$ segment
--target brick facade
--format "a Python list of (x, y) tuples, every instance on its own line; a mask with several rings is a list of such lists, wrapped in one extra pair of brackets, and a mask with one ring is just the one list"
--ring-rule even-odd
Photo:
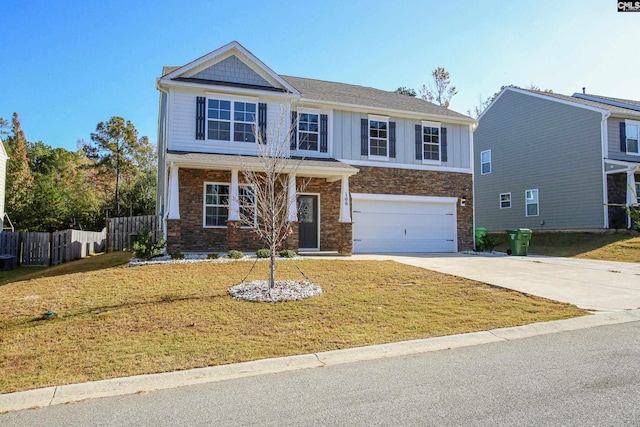
[[(205, 182), (231, 183), (231, 172), (199, 169), (179, 169), (180, 220), (167, 220), (167, 249), (168, 253), (179, 252), (225, 252), (232, 248), (244, 251), (254, 251), (264, 246), (250, 229), (239, 227), (237, 223), (230, 221), (227, 228), (203, 228), (203, 202)], [(350, 191), (358, 193), (388, 194), (466, 198), (466, 206), (457, 206), (458, 231), (458, 250), (473, 249), (473, 205), (472, 178), (470, 174), (371, 167), (359, 167), (360, 172), (350, 178)], [(303, 182), (307, 183), (302, 194), (319, 194), (320, 226), (320, 251), (337, 251), (343, 254), (352, 254), (352, 223), (339, 223), (341, 185), (341, 181), (327, 182), (325, 179), (298, 177), (298, 185)], [(283, 246), (294, 250), (298, 250), (298, 223), (293, 223), (292, 233)]]
[(473, 250), (473, 183), (471, 174), (447, 172), (413, 170), (394, 168), (364, 167), (358, 167), (359, 173), (350, 178), (350, 191), (354, 193), (365, 193), (399, 195), (448, 197), (466, 198), (465, 206), (457, 205), (457, 224), (458, 250)]
[[(608, 203), (611, 204), (626, 205), (627, 187), (627, 177), (626, 173), (607, 174), (607, 187)], [(626, 208), (619, 206), (608, 206), (609, 226), (610, 228), (619, 229), (627, 228), (628, 220)], [(640, 182), (640, 175), (636, 174), (635, 177), (635, 182)]]

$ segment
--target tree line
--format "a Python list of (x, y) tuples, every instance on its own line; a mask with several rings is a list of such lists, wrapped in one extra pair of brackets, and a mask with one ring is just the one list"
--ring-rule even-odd
[[(34, 142), (28, 141), (23, 130), (17, 113), (13, 113), (10, 124), (0, 117), (0, 131), (9, 160), (7, 162), (5, 194), (5, 210), (14, 228), (18, 231), (35, 231), (52, 232), (71, 228), (76, 229), (100, 231), (105, 225), (106, 217), (155, 214), (156, 176), (157, 176), (156, 151), (146, 136), (139, 137), (134, 125), (120, 117), (114, 116), (109, 121), (99, 123), (89, 141), (79, 140), (75, 151), (52, 147), (40, 141)], [(5, 218), (4, 227), (9, 226)]]

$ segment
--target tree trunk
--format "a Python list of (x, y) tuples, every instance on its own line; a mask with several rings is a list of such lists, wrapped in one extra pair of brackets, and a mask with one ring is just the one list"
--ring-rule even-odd
[(269, 292), (273, 289), (275, 285), (275, 281), (276, 265), (275, 266), (276, 259), (275, 255), (276, 249), (273, 245), (270, 249), (270, 266), (269, 287)]

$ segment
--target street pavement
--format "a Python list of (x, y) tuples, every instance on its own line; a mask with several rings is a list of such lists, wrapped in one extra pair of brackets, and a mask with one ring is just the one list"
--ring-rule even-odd
[(0, 415), (0, 425), (11, 427), (54, 425), (81, 426), (364, 426), (637, 426), (640, 415), (640, 324), (638, 321), (490, 343), (447, 350), (327, 366), (321, 369), (310, 369), (249, 377), (146, 393), (92, 400)]

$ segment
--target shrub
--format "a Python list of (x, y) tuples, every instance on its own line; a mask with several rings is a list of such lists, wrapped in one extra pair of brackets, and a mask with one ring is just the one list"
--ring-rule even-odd
[(257, 257), (260, 258), (269, 258), (271, 254), (270, 250), (265, 248), (261, 249), (259, 249), (256, 253)]
[(154, 242), (154, 237), (152, 231), (146, 228), (144, 228), (140, 231), (138, 240), (133, 245), (133, 255), (137, 258), (148, 260), (159, 255), (164, 251), (165, 241), (161, 240)]
[(172, 257), (170, 258), (175, 259), (184, 259), (185, 257), (186, 256), (182, 253), (180, 252), (176, 252), (169, 255)]
[(296, 252), (292, 250), (287, 249), (283, 249), (280, 253), (280, 256), (284, 258), (295, 258), (296, 256)]
[(228, 257), (234, 259), (238, 259), (243, 258), (244, 254), (240, 251), (238, 250), (229, 250), (228, 253)]
[(476, 251), (481, 252), (485, 251), (492, 252), (499, 243), (499, 239), (496, 235), (486, 234), (481, 238), (476, 240)]
[(219, 254), (215, 253), (211, 253), (207, 255), (207, 258), (210, 259), (217, 259), (221, 256)]

